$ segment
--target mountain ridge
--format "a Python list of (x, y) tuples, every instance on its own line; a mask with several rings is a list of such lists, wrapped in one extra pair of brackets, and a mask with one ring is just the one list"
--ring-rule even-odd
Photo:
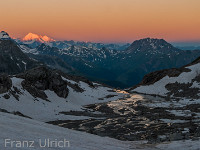
[(1, 31), (0, 34), (0, 38), (1, 40), (6, 39), (10, 39), (10, 37), (8, 33), (4, 31)]
[[(67, 73), (76, 71), (80, 75), (84, 76), (93, 81), (97, 81), (102, 82), (111, 86), (118, 88), (128, 88), (139, 83), (142, 79), (143, 76), (151, 72), (158, 70), (180, 67), (189, 63), (195, 59), (200, 55), (200, 51), (196, 50), (192, 51), (186, 51), (178, 49), (173, 46), (162, 39), (145, 38), (143, 39), (134, 41), (131, 45), (125, 45), (121, 46), (117, 45), (106, 45), (99, 43), (90, 43), (70, 41), (64, 41), (46, 42), (42, 43), (35, 41), (28, 43), (18, 42), (18, 46), (22, 49), (21, 50), (32, 58), (42, 62), (51, 67), (55, 69), (58, 68), (63, 70), (61, 71), (67, 71)], [(123, 50), (120, 50), (119, 49), (123, 48)]]
[(43, 43), (47, 42), (51, 42), (55, 41), (55, 40), (45, 35), (44, 36), (33, 33), (29, 32), (31, 33), (29, 33), (24, 37), (21, 39), (23, 42), (33, 41), (33, 40)]
[[(107, 84), (115, 87), (126, 88), (138, 84), (144, 75), (153, 71), (171, 68), (176, 67), (180, 67), (187, 64), (193, 60), (200, 56), (200, 51), (197, 50), (193, 51), (185, 51), (174, 47), (162, 39), (145, 38), (140, 40), (135, 41), (129, 46), (123, 50), (113, 50), (106, 47), (97, 48), (92, 46), (88, 47), (85, 44), (81, 45), (77, 45), (73, 43), (65, 48), (59, 48), (55, 45), (52, 47), (49, 43), (44, 43), (40, 45), (35, 49), (38, 53), (38, 54), (55, 56), (60, 58), (88, 78), (94, 81), (101, 81)], [(133, 76), (136, 79), (132, 79)]]
[(3, 32), (3, 39), (0, 39), (0, 72), (3, 73), (14, 74), (19, 73), (36, 66), (42, 64), (37, 61), (30, 58), (25, 54), (23, 53), (15, 41), (11, 39), (7, 33), (5, 32)]
[[(200, 62), (200, 57), (198, 57), (198, 58), (190, 63), (179, 68), (174, 68), (168, 69), (152, 72), (144, 76), (143, 80), (136, 86), (130, 89), (129, 91), (141, 93), (145, 94), (156, 95), (167, 97), (173, 97), (181, 99), (181, 98), (192, 99), (199, 99), (200, 97), (199, 92), (200, 94), (200, 85), (199, 81), (200, 75), (200, 68), (199, 70)], [(157, 90), (153, 89), (157, 86)]]
[(171, 44), (167, 42), (163, 39), (149, 38), (142, 38), (144, 39), (137, 40), (132, 43), (127, 49), (129, 51), (134, 51), (139, 50), (143, 51), (150, 50), (157, 50), (161, 51), (166, 50), (178, 50), (180, 49), (176, 48)]

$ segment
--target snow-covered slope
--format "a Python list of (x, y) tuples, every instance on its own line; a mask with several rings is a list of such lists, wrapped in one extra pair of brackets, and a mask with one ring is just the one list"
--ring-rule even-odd
[[(49, 149), (53, 150), (57, 149), (82, 150), (117, 150), (127, 150), (131, 148), (131, 143), (129, 142), (125, 142), (109, 138), (101, 137), (89, 134), (82, 132), (75, 131), (60, 127), (47, 124), (33, 120), (16, 116), (9, 114), (4, 113), (0, 113), (0, 149), (13, 150), (18, 149), (14, 143), (12, 148), (8, 142), (6, 149), (5, 146), (5, 139), (9, 139), (17, 141), (34, 141), (33, 147), (31, 148), (29, 147), (19, 148), (20, 150), (25, 149), (30, 150), (38, 150), (45, 149), (43, 150)], [(41, 148), (39, 144), (39, 142), (40, 138), (43, 146), (45, 143), (45, 139), (55, 140), (59, 141), (64, 140), (69, 141), (64, 148), (47, 147)]]
[[(115, 100), (124, 95), (119, 93), (118, 93), (107, 87), (85, 80), (78, 79), (72, 76), (68, 77), (66, 74), (65, 78), (56, 72), (52, 71), (42, 67), (40, 67), (29, 71), (23, 74), (12, 77), (11, 78), (7, 77), (4, 81), (12, 82), (12, 85), (7, 87), (6, 83), (2, 83), (5, 88), (4, 92), (0, 91), (0, 108), (5, 110), (9, 112), (19, 112), (34, 119), (45, 121), (51, 121), (60, 119), (64, 120), (71, 119), (80, 119), (77, 117), (60, 114), (60, 112), (78, 111), (82, 110), (84, 105), (105, 102)], [(112, 96), (106, 98), (105, 97), (110, 95)]]
[[(138, 142), (138, 141), (131, 142), (121, 141), (106, 137), (101, 137), (94, 135), (82, 132), (72, 130), (51, 125), (37, 121), (17, 116), (10, 114), (0, 112), (0, 149), (11, 150), (19, 149), (22, 150), (39, 150), (43, 149), (44, 150), (48, 149), (53, 150), (58, 149), (81, 150), (136, 150), (140, 149), (151, 150), (157, 149), (164, 150), (172, 150), (176, 149), (187, 150), (196, 150), (200, 147), (200, 143), (198, 140), (196, 141), (187, 140), (183, 141), (177, 141), (154, 145), (147, 144), (143, 141)], [(40, 148), (40, 139), (43, 146), (48, 138), (53, 141), (61, 141), (66, 140), (67, 142), (64, 148), (46, 147)], [(12, 148), (9, 142), (10, 140), (13, 140), (21, 142), (26, 141), (31, 141), (28, 145), (33, 142), (33, 147), (27, 147), (27, 145), (16, 148), (16, 143), (14, 143)], [(10, 139), (6, 145), (8, 147), (5, 147), (5, 139)]]
[(19, 44), (19, 46), (23, 53), (25, 53), (30, 54), (28, 53), (36, 55), (40, 53), (36, 50), (38, 49), (31, 48), (24, 44)]
[[(19, 42), (19, 45), (27, 45), (31, 48), (35, 48), (41, 44), (42, 43), (50, 44), (51, 42), (55, 42), (55, 40), (45, 35), (45, 36), (40, 35), (32, 33), (28, 33), (26, 36), (21, 39), (15, 40), (18, 44)], [(32, 53), (31, 50), (30, 53)]]
[(50, 38), (49, 37), (45, 35), (45, 36), (38, 35), (33, 33), (29, 33), (21, 40), (24, 42), (30, 41), (28, 42), (33, 41), (34, 41), (34, 40), (42, 43), (46, 42), (50, 42), (55, 41), (54, 39)]
[(137, 92), (140, 93), (157, 95), (164, 96), (180, 98), (182, 97), (186, 98), (195, 99), (199, 99), (200, 97), (200, 61), (199, 63), (200, 58), (199, 58), (192, 63), (184, 67), (176, 69), (172, 69), (154, 72), (150, 74), (145, 76), (142, 82), (139, 86), (134, 89), (130, 90), (133, 92)]

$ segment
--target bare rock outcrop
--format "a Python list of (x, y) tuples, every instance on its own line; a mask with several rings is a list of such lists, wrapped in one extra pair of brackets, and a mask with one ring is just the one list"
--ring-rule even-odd
[(17, 76), (24, 79), (26, 79), (22, 81), (22, 85), (24, 89), (25, 89), (35, 97), (39, 97), (45, 99), (47, 99), (47, 97), (44, 91), (45, 90), (49, 90), (53, 91), (60, 97), (66, 98), (68, 95), (69, 91), (67, 87), (67, 82), (63, 80), (61, 76), (55, 71), (51, 70), (46, 67), (42, 66), (35, 68), (25, 72), (25, 73), (19, 75)]
[(9, 76), (5, 74), (1, 74), (0, 77), (0, 94), (8, 92), (8, 91), (11, 87), (12, 85), (12, 81), (9, 77)]

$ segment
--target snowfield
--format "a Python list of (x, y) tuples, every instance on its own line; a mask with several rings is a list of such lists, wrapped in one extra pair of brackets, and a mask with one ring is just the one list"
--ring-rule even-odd
[[(69, 91), (69, 94), (67, 98), (62, 98), (57, 96), (53, 91), (47, 90), (46, 89), (45, 93), (48, 97), (48, 101), (46, 101), (40, 98), (34, 98), (28, 91), (24, 90), (21, 84), (21, 82), (24, 80), (19, 78), (13, 77), (12, 80), (13, 86), (17, 87), (20, 91), (22, 93), (18, 94), (19, 97), (19, 102), (12, 94), (9, 99), (4, 98), (3, 96), (7, 93), (1, 94), (0, 95), (0, 108), (3, 109), (7, 110), (9, 112), (19, 112), (34, 119), (45, 122), (57, 120), (70, 120), (87, 119), (86, 117), (80, 116), (81, 117), (76, 116), (72, 116), (61, 114), (58, 112), (79, 111), (83, 111), (83, 106), (86, 105), (90, 104), (106, 102), (116, 100), (119, 98), (123, 97), (124, 93), (118, 93), (110, 91), (108, 91), (113, 89), (101, 86), (100, 85), (94, 88), (90, 87), (87, 83), (81, 81), (77, 83), (83, 90), (84, 88), (84, 92), (77, 92), (72, 89), (73, 88), (68, 87)], [(109, 98), (105, 98), (108, 95), (117, 95)], [(75, 81), (64, 79), (66, 80), (72, 82), (70, 83), (75, 83)], [(104, 98), (103, 100), (98, 100), (102, 98)], [(10, 89), (14, 90), (13, 87)]]
[[(198, 75), (200, 74), (200, 69), (199, 71), (200, 65), (200, 63), (194, 65), (187, 67), (185, 67), (191, 70), (190, 72), (185, 72), (181, 73), (178, 77), (172, 77), (166, 76), (160, 80), (151, 85), (145, 86), (140, 86), (131, 91), (134, 92), (136, 92), (146, 94), (153, 94), (157, 95), (166, 96), (169, 91), (167, 90), (165, 86), (170, 83), (177, 83), (175, 82), (181, 83), (188, 84), (186, 83), (191, 83), (194, 78)], [(200, 88), (200, 85), (195, 82), (194, 82), (192, 87)]]
[(130, 149), (131, 145), (130, 142), (124, 142), (109, 138), (105, 138), (85, 133), (71, 130), (47, 124), (33, 120), (16, 116), (4, 113), (0, 113), (0, 149), (9, 150), (13, 150), (20, 149), (15, 147), (11, 148), (9, 144), (7, 144), (7, 148), (5, 148), (5, 139), (9, 139), (17, 141), (23, 141), (27, 140), (30, 141), (34, 141), (34, 148), (19, 148), (21, 149), (32, 150), (53, 149), (51, 150), (60, 149), (62, 148), (57, 148), (53, 147), (51, 148), (45, 147), (47, 148), (41, 148), (39, 144), (39, 138), (43, 141), (48, 138), (52, 140), (58, 139), (56, 140), (59, 140), (57, 141), (67, 139), (65, 140), (69, 141), (69, 146), (67, 143), (67, 147), (61, 149), (78, 150), (95, 150), (93, 149), (100, 150), (121, 150)]
[[(198, 150), (200, 147), (200, 141), (193, 141), (189, 140), (185, 141), (177, 141), (154, 145), (145, 144), (145, 141), (137, 141), (131, 142), (121, 141), (106, 137), (101, 137), (94, 135), (82, 132), (72, 130), (55, 126), (37, 121), (21, 117), (10, 114), (0, 112), (0, 149), (7, 150), (45, 150), (49, 149), (56, 150), (54, 149), (77, 150), (137, 150), (139, 149), (152, 150), (156, 149), (161, 150)], [(61, 141), (65, 140), (69, 141), (67, 147), (63, 148), (47, 147), (41, 148), (39, 140), (41, 139), (43, 146), (44, 144), (44, 140), (47, 139)], [(12, 147), (11, 148), (9, 143), (6, 144), (7, 147), (5, 147), (5, 139), (9, 139), (13, 141), (35, 141), (32, 148), (25, 147), (21, 148)]]

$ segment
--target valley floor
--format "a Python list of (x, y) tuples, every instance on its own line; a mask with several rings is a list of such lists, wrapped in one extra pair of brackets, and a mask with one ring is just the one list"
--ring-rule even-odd
[(119, 150), (130, 149), (131, 147), (131, 143), (129, 142), (122, 142), (114, 139), (108, 138), (104, 138), (82, 132), (72, 130), (51, 125), (37, 121), (5, 113), (0, 113), (0, 149), (10, 150), (14, 150), (18, 148), (11, 148), (10, 144), (7, 144), (7, 148), (5, 148), (5, 139), (9, 139), (17, 141), (23, 141), (27, 140), (31, 141), (35, 141), (34, 148), (19, 148), (20, 150), (23, 149), (31, 149), (37, 150), (46, 149), (50, 149), (54, 150), (55, 148), (56, 147), (50, 148), (41, 148), (39, 145), (39, 139), (48, 139), (56, 140), (54, 139), (60, 140), (67, 139), (65, 140), (69, 141), (70, 146), (68, 148), (68, 143), (66, 148), (62, 148), (64, 149), (75, 150), (92, 150), (97, 149), (101, 150), (106, 149), (114, 149)]
[(200, 110), (199, 108), (200, 104), (200, 100), (180, 99), (168, 99), (157, 96), (144, 95), (140, 94), (127, 94), (122, 98), (114, 101), (95, 104), (86, 105), (84, 111), (79, 111), (63, 112), (65, 115), (90, 117), (90, 118), (75, 120), (60, 120), (50, 121), (49, 123), (63, 127), (69, 128), (94, 134), (101, 136), (106, 136), (117, 139), (125, 141), (129, 141), (148, 140), (148, 143), (160, 143), (164, 142), (181, 140), (198, 139), (200, 136)]
[[(60, 79), (67, 81), (70, 86), (68, 87), (69, 93), (67, 99), (57, 96), (56, 91), (46, 90), (43, 91), (47, 98), (46, 100), (41, 98), (35, 97), (22, 87), (22, 83), (23, 79), (15, 77), (11, 78), (13, 85), (7, 93), (0, 94), (0, 150), (27, 149), (35, 150), (50, 149), (54, 150), (59, 148), (55, 147), (55, 141), (53, 146), (41, 148), (39, 144), (39, 138), (43, 141), (47, 139), (59, 141), (66, 139), (71, 146), (63, 149), (80, 150), (107, 150), (152, 149), (175, 149), (195, 150), (200, 148), (200, 144), (199, 140), (200, 134), (200, 99), (171, 98), (133, 93), (128, 93), (124, 91), (116, 90), (94, 83), (92, 87), (88, 82), (72, 80), (64, 77)], [(5, 139), (9, 139), (20, 142), (21, 141), (35, 141), (34, 147), (26, 147), (22, 148), (23, 145), (16, 147), (16, 142), (12, 145), (8, 142), (5, 148)], [(29, 117), (33, 119), (24, 118), (19, 116)], [(20, 115), (15, 116), (11, 114)]]
[[(148, 144), (144, 141), (136, 141), (130, 142), (126, 141), (122, 141), (106, 137), (102, 137), (82, 132), (72, 130), (51, 125), (41, 122), (17, 116), (10, 114), (0, 112), (0, 149), (7, 150), (44, 150), (49, 149), (56, 150), (54, 149), (85, 150), (134, 150), (138, 149), (153, 150), (153, 149), (168, 150), (178, 149), (185, 150), (198, 150), (200, 147), (200, 143), (197, 139), (197, 141), (185, 140), (187, 141), (177, 141), (154, 145), (152, 144)], [(43, 145), (45, 139), (56, 140), (58, 141), (66, 139), (69, 142), (65, 148), (54, 148), (56, 147), (48, 148), (49, 147), (41, 148), (39, 145), (39, 139), (41, 139)], [(5, 139), (9, 139), (12, 141), (34, 141), (33, 147), (31, 148), (26, 147), (16, 148), (16, 144), (15, 146), (14, 143), (12, 148), (8, 141), (5, 148)]]

